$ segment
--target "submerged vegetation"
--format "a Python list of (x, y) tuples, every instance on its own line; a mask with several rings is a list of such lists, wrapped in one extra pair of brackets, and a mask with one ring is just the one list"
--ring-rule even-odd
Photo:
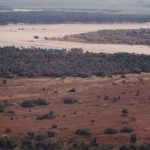
[(68, 76), (77, 77), (81, 77), (85, 78), (92, 75), (101, 76), (109, 76), (117, 74), (139, 73), (144, 72), (150, 72), (150, 55), (140, 55), (124, 53), (108, 54), (100, 53), (84, 52), (80, 49), (73, 49), (68, 51), (66, 50), (59, 50), (49, 49), (49, 50), (29, 48), (29, 49), (22, 48), (21, 51), (19, 48), (11, 47), (0, 48), (0, 77), (11, 78), (15, 76), (23, 76), (34, 77), (38, 76), (57, 77)]

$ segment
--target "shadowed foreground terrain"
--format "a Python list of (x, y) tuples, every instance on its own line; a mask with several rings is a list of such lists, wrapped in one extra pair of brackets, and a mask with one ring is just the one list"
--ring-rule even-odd
[[(150, 95), (149, 91), (150, 85), (150, 73), (143, 73), (141, 74), (131, 74), (124, 76), (117, 75), (110, 78), (92, 77), (84, 79), (82, 78), (74, 78), (70, 77), (64, 78), (20, 78), (8, 79), (0, 78), (0, 148), (9, 149), (35, 150), (39, 149), (46, 150), (65, 150), (67, 149), (76, 150), (130, 150), (133, 148), (136, 150), (149, 150), (150, 134), (149, 120), (150, 116)], [(121, 149), (129, 147), (131, 149)], [(143, 147), (148, 149), (142, 149)]]

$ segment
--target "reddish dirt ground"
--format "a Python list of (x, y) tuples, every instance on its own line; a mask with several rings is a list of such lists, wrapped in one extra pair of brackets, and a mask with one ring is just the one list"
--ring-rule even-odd
[[(67, 139), (74, 135), (74, 132), (79, 128), (89, 128), (92, 132), (94, 137), (97, 137), (98, 141), (105, 143), (121, 144), (128, 143), (131, 133), (127, 134), (123, 133), (118, 133), (114, 135), (107, 135), (103, 133), (106, 128), (113, 128), (119, 131), (123, 127), (125, 126), (133, 128), (138, 138), (138, 143), (144, 143), (150, 141), (150, 94), (149, 90), (150, 88), (150, 74), (146, 73), (132, 75), (134, 74), (126, 75), (126, 78), (121, 78), (120, 75), (109, 78), (92, 77), (84, 79), (80, 78), (23, 78), (7, 79), (7, 83), (3, 85), (3, 78), (0, 79), (0, 101), (7, 100), (10, 105), (6, 109), (4, 113), (0, 113), (0, 135), (6, 135), (5, 130), (6, 132), (7, 127), (13, 131), (8, 135), (15, 136), (20, 136), (24, 135), (27, 131), (42, 131), (55, 130), (59, 135), (65, 139)], [(20, 107), (20, 103), (24, 100), (28, 100), (34, 99), (39, 97), (44, 98), (49, 102), (49, 105), (40, 107), (28, 108), (24, 108)], [(47, 113), (52, 110), (57, 117), (55, 119), (41, 120), (37, 120), (36, 117), (42, 114)], [(77, 99), (78, 103), (73, 104), (69, 105), (63, 103), (63, 97), (68, 97)], [(125, 108), (127, 108), (129, 112), (128, 117), (121, 117), (121, 111)], [(75, 88), (77, 92), (68, 92), (71, 88)], [(7, 110), (13, 110), (16, 112), (14, 114), (8, 113)], [(52, 129), (52, 125), (58, 125), (58, 129)], [(113, 97), (117, 97), (120, 96), (120, 99), (117, 100)], [(108, 96), (107, 101), (103, 98)], [(13, 116), (13, 120), (11, 119)]]

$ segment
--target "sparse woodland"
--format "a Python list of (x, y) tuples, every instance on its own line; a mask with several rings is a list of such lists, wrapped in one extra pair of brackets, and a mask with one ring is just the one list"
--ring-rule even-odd
[(122, 44), (139, 45), (150, 45), (150, 29), (123, 29), (121, 30), (102, 30), (94, 32), (85, 33), (73, 35), (63, 37), (58, 40), (73, 41), (78, 42), (93, 43), (110, 44)]

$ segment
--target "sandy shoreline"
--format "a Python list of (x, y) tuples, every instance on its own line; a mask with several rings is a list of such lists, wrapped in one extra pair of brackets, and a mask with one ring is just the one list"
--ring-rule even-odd
[[(66, 35), (83, 33), (100, 30), (111, 29), (135, 29), (146, 28), (150, 28), (150, 22), (148, 23), (128, 23), (100, 24), (58, 24), (42, 25), (20, 24), (14, 25), (10, 24), (8, 25), (0, 26), (0, 45), (1, 47), (6, 46), (11, 46), (13, 45), (17, 47), (30, 47), (35, 46), (33, 47), (48, 48), (56, 48), (60, 49), (64, 48), (68, 49), (75, 48), (81, 48), (86, 51), (99, 52), (113, 53), (120, 52), (125, 52), (141, 54), (150, 54), (150, 46), (138, 45), (133, 45), (133, 46), (121, 44), (122, 45), (116, 44), (95, 44), (81, 43), (73, 42), (57, 41), (45, 40), (44, 37), (61, 37)], [(33, 37), (35, 36), (39, 36), (39, 39), (34, 39)]]
[(26, 42), (19, 42), (15, 41), (13, 42), (1, 41), (0, 42), (1, 47), (8, 46), (15, 46), (20, 48), (21, 47), (29, 48), (31, 47), (48, 49), (52, 48), (53, 49), (63, 49), (63, 48), (68, 50), (72, 48), (81, 48), (85, 51), (88, 51), (98, 53), (102, 52), (103, 53), (108, 53), (113, 54), (111, 53), (125, 52), (130, 53), (143, 54), (150, 55), (150, 46), (140, 45), (134, 45), (116, 44), (94, 44), (80, 43), (74, 42), (56, 41), (50, 41), (47, 43), (36, 42), (32, 43)]

